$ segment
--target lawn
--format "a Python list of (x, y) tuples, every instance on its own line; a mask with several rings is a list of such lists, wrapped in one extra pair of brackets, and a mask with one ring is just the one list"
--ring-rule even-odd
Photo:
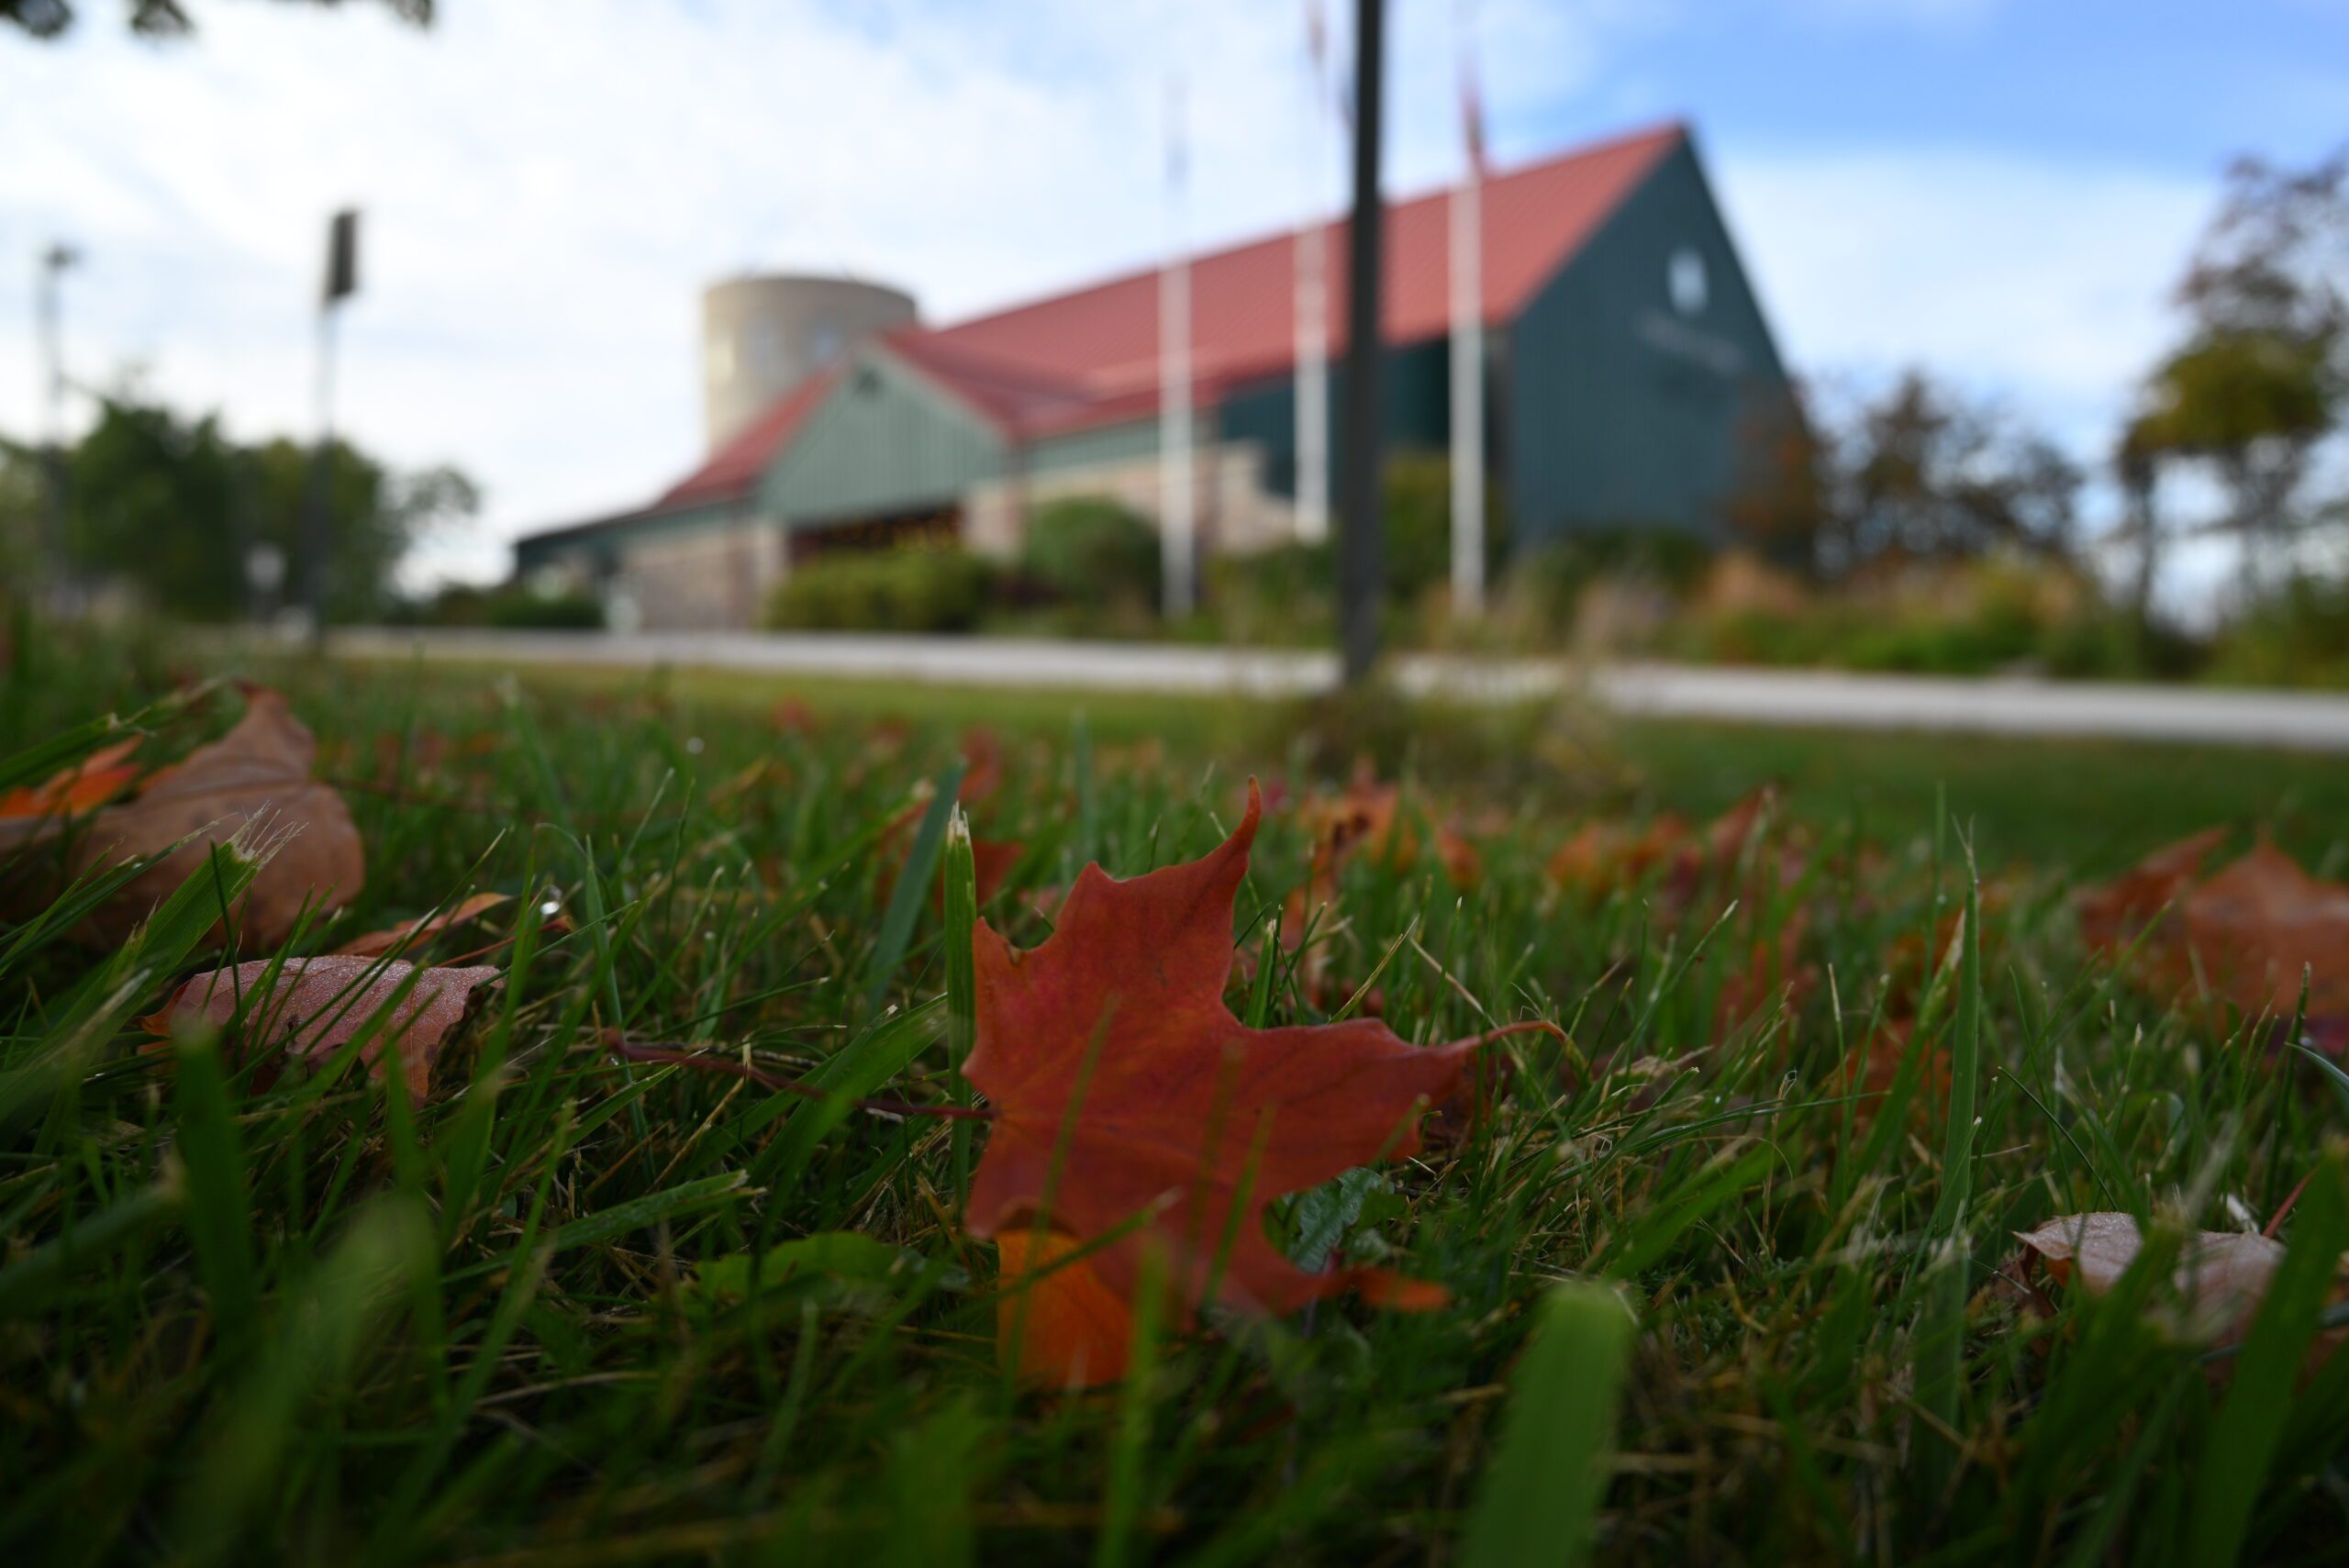
[[(137, 935), (80, 941), (16, 880), (0, 919), (0, 1207), (5, 1550), (28, 1562), (1453, 1563), (1605, 1562), (2338, 1562), (2349, 1511), (2349, 1358), (2307, 1355), (2349, 1227), (2343, 1088), (2254, 1020), (2154, 995), (2081, 941), (2074, 894), (2185, 831), (2267, 832), (2320, 875), (2349, 867), (2349, 767), (2277, 754), (1610, 725), (1588, 714), (1293, 709), (952, 693), (685, 675), (525, 679), (280, 665), (243, 671), (284, 689), (365, 844), (364, 889), (273, 947), (210, 951), (202, 885)], [(997, 1348), (1053, 1276), (1007, 1285), (962, 1204), (996, 1128), (964, 1118), (959, 905), (938, 899), (944, 801), (958, 777), (981, 846), (1013, 845), (977, 913), (1019, 947), (1041, 943), (1086, 861), (1123, 878), (1209, 854), (1240, 822), (1252, 773), (1269, 804), (1237, 902), (1234, 1010), (1272, 1026), (1374, 1015), (1415, 1045), (1548, 1022), (1485, 1047), (1475, 1091), (1436, 1106), (1420, 1150), (1271, 1204), (1267, 1238), (1303, 1268), (1377, 1267), (1443, 1288), (1441, 1306), (1400, 1311), (1340, 1294), (1293, 1313), (1143, 1311), (1128, 1377), (1091, 1389), (1040, 1386)], [(342, 1050), (315, 1071), (282, 1071), (259, 1026), (142, 1028), (193, 970), (334, 947), (480, 890), (514, 896), (429, 953), (500, 971), (418, 1096)], [(2084, 1210), (2134, 1211), (2163, 1250), (2179, 1227), (2255, 1230), (2285, 1209), (2279, 1283), (2250, 1327), (2198, 1333), (2155, 1266), (2099, 1296), (2029, 1270), (2011, 1234)], [(21, 639), (0, 694), (0, 757), (162, 695), (184, 672), (154, 654)], [(1704, 822), (1772, 781), (1781, 794), (1723, 858), (1645, 864), (1623, 844), (1671, 814)], [(226, 685), (151, 724), (164, 757), (227, 729), (243, 701)], [(1558, 857), (1593, 822), (1623, 829), (1579, 862)], [(1357, 754), (1397, 794), (1343, 793)], [(1333, 839), (1348, 810), (1393, 820)]]

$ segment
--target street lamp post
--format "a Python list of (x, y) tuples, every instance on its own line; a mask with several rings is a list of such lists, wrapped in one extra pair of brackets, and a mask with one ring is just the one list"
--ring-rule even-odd
[(61, 315), (61, 276), (80, 261), (80, 252), (69, 244), (57, 241), (39, 253), (36, 290), (36, 327), (42, 351), (40, 399), (45, 419), (42, 456), (46, 493), (46, 510), (42, 553), (51, 598), (61, 605), (67, 594), (67, 473), (64, 448), (63, 405), (66, 382), (62, 358)]
[(314, 647), (323, 644), (332, 544), (331, 511), (334, 433), (332, 396), (336, 318), (340, 302), (357, 292), (358, 211), (350, 208), (336, 212), (330, 223), (328, 261), (317, 321), (317, 400), (318, 436), (301, 537), (302, 590), (309, 636)]

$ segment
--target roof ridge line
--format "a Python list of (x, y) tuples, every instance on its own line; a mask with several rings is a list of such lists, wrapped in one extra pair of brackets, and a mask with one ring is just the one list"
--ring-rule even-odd
[[(1689, 141), (1693, 132), (1685, 117), (1673, 117), (1639, 130), (1624, 132), (1528, 162), (1488, 170), (1483, 183), (1486, 189), (1499, 183), (1620, 150), (1643, 141)], [(947, 334), (1145, 279), (1163, 271), (1163, 263), (1133, 266), (1085, 283), (1029, 296), (1011, 304), (935, 325), (923, 324), (925, 333)], [(1302, 226), (1294, 225), (1187, 254), (1186, 261), (1195, 267), (1208, 261), (1294, 239)], [(1446, 183), (1382, 199), (1382, 214), (1390, 217), (1408, 206), (1442, 198), (1455, 186)], [(1325, 221), (1324, 230), (1341, 230), (1349, 220), (1342, 211)]]

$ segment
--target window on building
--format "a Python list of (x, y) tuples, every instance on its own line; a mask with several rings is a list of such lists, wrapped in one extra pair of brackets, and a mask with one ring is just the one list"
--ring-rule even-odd
[(1683, 246), (1674, 251), (1668, 259), (1666, 275), (1668, 295), (1675, 309), (1684, 317), (1695, 317), (1702, 312), (1708, 301), (1709, 283), (1704, 257), (1694, 247)]

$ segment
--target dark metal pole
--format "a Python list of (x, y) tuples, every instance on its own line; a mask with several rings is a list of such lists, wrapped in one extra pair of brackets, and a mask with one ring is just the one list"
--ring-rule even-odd
[(67, 543), (68, 479), (63, 425), (63, 398), (66, 384), (62, 360), (61, 293), (62, 273), (79, 261), (79, 253), (69, 245), (57, 242), (39, 254), (36, 303), (37, 323), (42, 346), (41, 391), (45, 421), (39, 462), (46, 492), (42, 554), (51, 606), (61, 609), (69, 605), (71, 571)]
[(330, 302), (321, 307), (317, 327), (317, 402), (319, 428), (309, 476), (300, 533), (301, 595), (311, 647), (319, 648), (324, 643), (331, 547), (332, 474), (334, 439), (331, 402), (334, 308)]
[(1353, 203), (1349, 228), (1348, 324), (1345, 361), (1339, 566), (1341, 632), (1344, 677), (1350, 686), (1366, 681), (1376, 659), (1382, 587), (1381, 438), (1381, 264), (1383, 214), (1380, 180), (1384, 0), (1357, 0)]
[(357, 212), (346, 209), (335, 215), (330, 225), (328, 262), (318, 320), (317, 375), (317, 391), (319, 430), (307, 501), (302, 518), (300, 557), (302, 596), (308, 621), (308, 633), (313, 648), (323, 646), (332, 547), (332, 493), (334, 435), (332, 407), (335, 320), (339, 305), (357, 289)]

